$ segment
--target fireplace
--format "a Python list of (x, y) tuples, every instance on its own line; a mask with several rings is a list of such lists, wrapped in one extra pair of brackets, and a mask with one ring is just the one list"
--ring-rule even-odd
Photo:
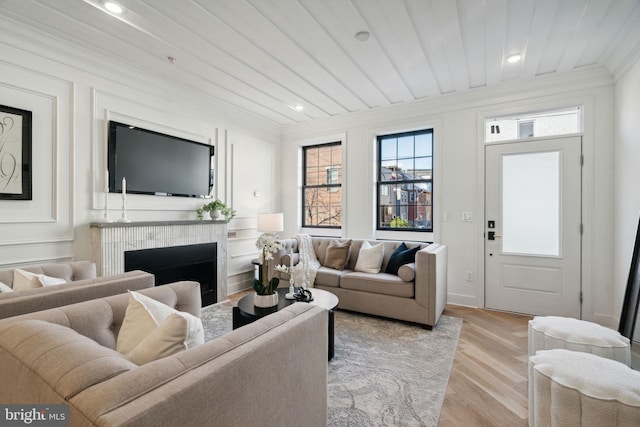
[(217, 302), (217, 243), (197, 244), (124, 251), (124, 271), (141, 270), (146, 271), (155, 275), (155, 282), (157, 286), (182, 280), (190, 280), (199, 282), (201, 286), (202, 302), (203, 307)]

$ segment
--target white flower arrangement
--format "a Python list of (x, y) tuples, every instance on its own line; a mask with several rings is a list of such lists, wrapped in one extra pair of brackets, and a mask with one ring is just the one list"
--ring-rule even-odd
[(263, 266), (261, 279), (253, 279), (252, 283), (254, 289), (258, 295), (270, 295), (276, 292), (279, 281), (279, 279), (275, 277), (268, 281), (268, 270), (267, 261), (273, 258), (273, 254), (284, 248), (284, 247), (281, 243), (277, 241), (279, 237), (277, 233), (265, 232), (258, 239), (255, 246), (260, 250), (259, 261)]
[(274, 268), (281, 273), (290, 274), (290, 268), (287, 266), (283, 264), (279, 265), (276, 265)]

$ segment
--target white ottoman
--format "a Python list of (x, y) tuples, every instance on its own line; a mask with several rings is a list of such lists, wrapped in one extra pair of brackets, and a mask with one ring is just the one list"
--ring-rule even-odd
[(640, 373), (619, 362), (582, 352), (577, 352), (561, 349), (537, 351), (536, 355), (529, 357), (529, 427), (550, 426), (576, 426), (584, 427), (623, 426), (635, 427), (640, 426)]
[(595, 323), (572, 318), (551, 316), (538, 316), (528, 322), (528, 353), (531, 357), (538, 350), (546, 350), (559, 348), (593, 354), (621, 362), (630, 367), (630, 345), (629, 340), (618, 332)]

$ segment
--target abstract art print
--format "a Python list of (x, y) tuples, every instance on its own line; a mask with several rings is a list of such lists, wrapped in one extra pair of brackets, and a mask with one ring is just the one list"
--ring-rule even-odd
[(32, 112), (16, 108), (0, 105), (0, 199), (19, 200), (32, 200), (32, 193), (31, 159), (32, 135)]

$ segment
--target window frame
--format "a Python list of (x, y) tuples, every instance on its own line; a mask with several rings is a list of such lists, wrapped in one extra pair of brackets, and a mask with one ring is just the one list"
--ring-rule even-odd
[[(376, 179), (375, 183), (376, 201), (375, 227), (378, 232), (403, 232), (434, 233), (434, 185), (435, 165), (436, 161), (435, 156), (435, 135), (434, 126), (411, 131), (380, 134), (376, 135)], [(410, 136), (415, 137), (419, 135), (431, 135), (431, 179), (422, 179), (382, 181), (382, 147), (381, 140), (391, 138), (400, 138)], [(419, 184), (424, 183), (430, 184), (431, 192), (430, 204), (426, 205), (431, 207), (431, 216), (430, 227), (421, 228), (411, 227), (385, 227), (381, 226), (381, 195), (384, 191), (382, 189), (390, 185), (407, 184)], [(403, 191), (401, 194), (401, 198), (407, 197), (407, 201), (412, 198)], [(424, 156), (415, 156), (415, 141), (414, 143), (414, 153), (413, 160)], [(418, 199), (414, 193), (414, 200)], [(397, 152), (396, 154), (396, 161), (398, 161)]]
[[(341, 218), (340, 225), (312, 225), (306, 224), (306, 212), (307, 208), (306, 201), (306, 190), (310, 188), (326, 188), (328, 192), (336, 192), (340, 189), (342, 189), (342, 182), (335, 184), (329, 184), (330, 169), (337, 169), (330, 165), (325, 172), (325, 184), (311, 185), (307, 185), (307, 151), (310, 149), (316, 149), (320, 147), (337, 146), (342, 150), (342, 143), (341, 139), (336, 141), (323, 143), (319, 143), (311, 145), (306, 145), (302, 147), (302, 184), (301, 189), (302, 193), (301, 216), (301, 220), (302, 228), (332, 230), (341, 229), (343, 226), (344, 217)], [(344, 180), (344, 161), (339, 165), (343, 172), (342, 174)], [(343, 205), (344, 192), (341, 198), (341, 208)]]

